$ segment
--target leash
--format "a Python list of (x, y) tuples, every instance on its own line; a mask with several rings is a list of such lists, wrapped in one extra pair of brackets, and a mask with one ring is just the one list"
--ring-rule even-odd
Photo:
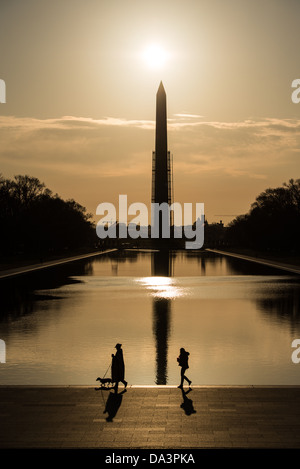
[(104, 379), (106, 375), (111, 366), (111, 363), (110, 363), (103, 377)]

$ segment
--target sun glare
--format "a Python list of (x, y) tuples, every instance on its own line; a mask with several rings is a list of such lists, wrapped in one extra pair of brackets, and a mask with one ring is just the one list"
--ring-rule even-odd
[(174, 299), (180, 297), (184, 295), (183, 289), (175, 285), (174, 279), (167, 277), (154, 276), (152, 277), (145, 277), (137, 281), (146, 288), (154, 298), (167, 299)]
[(143, 58), (146, 64), (149, 68), (156, 69), (161, 69), (166, 63), (168, 58), (168, 54), (167, 53), (163, 48), (158, 45), (153, 44), (153, 45), (148, 46), (145, 50), (143, 54)]

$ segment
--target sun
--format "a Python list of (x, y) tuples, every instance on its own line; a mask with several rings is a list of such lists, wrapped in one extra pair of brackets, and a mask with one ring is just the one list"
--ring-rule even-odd
[(161, 46), (156, 44), (152, 44), (147, 47), (144, 51), (142, 55), (145, 62), (148, 67), (154, 69), (160, 69), (164, 67), (168, 59), (168, 54)]

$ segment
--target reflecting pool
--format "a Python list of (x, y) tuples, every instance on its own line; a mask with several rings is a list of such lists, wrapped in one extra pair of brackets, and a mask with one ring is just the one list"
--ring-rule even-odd
[(6, 363), (0, 363), (0, 384), (93, 385), (97, 377), (110, 376), (111, 355), (117, 342), (122, 343), (126, 368), (126, 379), (129, 384), (141, 385), (164, 384), (179, 385), (180, 371), (176, 359), (182, 346), (190, 352), (190, 367), (187, 374), (195, 385), (300, 384), (300, 365), (292, 362), (292, 341), (300, 336), (300, 317), (299, 310), (300, 288), (299, 277), (260, 265), (207, 252), (195, 253), (185, 251), (169, 253), (133, 251), (128, 250), (108, 254), (82, 261), (78, 261), (0, 282), (1, 303), (0, 326), (0, 337), (6, 343)]

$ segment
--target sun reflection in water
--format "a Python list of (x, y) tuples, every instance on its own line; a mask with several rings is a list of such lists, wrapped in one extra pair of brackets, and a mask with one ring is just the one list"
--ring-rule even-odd
[(159, 276), (155, 276), (151, 277), (144, 277), (138, 280), (139, 283), (146, 288), (153, 297), (157, 298), (174, 299), (183, 296), (184, 292), (182, 288), (178, 287), (175, 283), (175, 279), (169, 277)]

